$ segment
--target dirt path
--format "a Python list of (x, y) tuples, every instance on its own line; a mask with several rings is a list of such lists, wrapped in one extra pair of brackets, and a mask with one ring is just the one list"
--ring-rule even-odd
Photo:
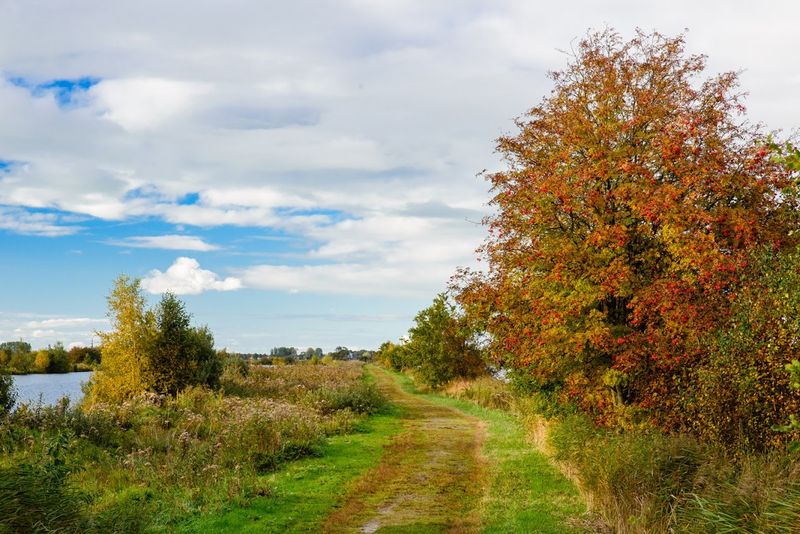
[(395, 380), (384, 371), (373, 367), (375, 377), (380, 387), (392, 401), (401, 407), (403, 413), (404, 429), (385, 450), (380, 463), (357, 481), (343, 505), (327, 518), (323, 530), (330, 533), (430, 533), (439, 532), (460, 533), (477, 532), (480, 528), (477, 507), (484, 485), (484, 467), (480, 452), (485, 433), (484, 423), (449, 408), (433, 404), (420, 397), (402, 391)]

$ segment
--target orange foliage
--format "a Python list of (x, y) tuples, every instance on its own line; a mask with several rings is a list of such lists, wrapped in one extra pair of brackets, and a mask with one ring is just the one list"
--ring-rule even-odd
[[(489, 175), (496, 214), (486, 219), (489, 235), (479, 252), (488, 269), (485, 273), (462, 271), (454, 281), (462, 307), (491, 333), (493, 359), (525, 372), (544, 388), (562, 388), (562, 393), (596, 414), (598, 421), (610, 422), (620, 403), (646, 410), (662, 428), (679, 428), (679, 383), (674, 379), (709, 356), (706, 335), (725, 322), (755, 249), (765, 246), (774, 251), (793, 249), (798, 240), (797, 191), (789, 171), (770, 156), (761, 130), (744, 122), (736, 75), (729, 72), (703, 81), (704, 57), (684, 55), (684, 40), (640, 33), (628, 43), (609, 30), (587, 36), (578, 46), (572, 62), (563, 71), (552, 73), (553, 93), (517, 121), (518, 134), (498, 139), (498, 151), (505, 156), (509, 170)], [(610, 368), (619, 374), (613, 385), (602, 379)]]

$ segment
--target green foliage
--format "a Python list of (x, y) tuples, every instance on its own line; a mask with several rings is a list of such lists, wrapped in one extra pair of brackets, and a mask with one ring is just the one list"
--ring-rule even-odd
[(270, 356), (279, 357), (286, 357), (293, 356), (291, 357), (297, 356), (298, 352), (296, 348), (292, 347), (275, 347), (270, 350)]
[(334, 359), (339, 360), (344, 360), (349, 358), (351, 351), (347, 347), (341, 346), (337, 346), (334, 351), (328, 354)]
[(395, 344), (390, 341), (385, 341), (380, 347), (375, 358), (385, 366), (396, 371), (402, 371), (406, 366), (406, 350), (405, 345), (399, 345)]
[(168, 293), (162, 297), (155, 313), (157, 331), (152, 348), (148, 355), (149, 382), (151, 390), (161, 393), (173, 395), (190, 385), (206, 385), (217, 388), (223, 364), (214, 348), (213, 336), (207, 327), (191, 328), (191, 318), (184, 305), (175, 295)]
[(11, 355), (7, 365), (7, 368), (11, 371), (22, 374), (34, 372), (36, 370), (35, 361), (35, 354), (31, 352), (16, 352)]
[(67, 352), (62, 343), (56, 343), (56, 344), (47, 348), (47, 352), (49, 356), (49, 363), (45, 372), (50, 373), (62, 373), (69, 372), (71, 369)]
[(448, 302), (447, 297), (440, 293), (429, 307), (419, 312), (415, 318), (415, 324), (409, 331), (409, 341), (405, 345), (402, 352), (403, 365), (411, 369), (422, 382), (431, 387), (438, 387), (457, 377), (474, 377), (485, 370), (480, 352), (470, 338), (470, 332), (464, 320), (457, 315), (455, 306)]
[(228, 374), (238, 375), (240, 377), (248, 377), (250, 366), (244, 359), (237, 355), (229, 354), (225, 351), (221, 351), (217, 354), (223, 363), (223, 375)]
[[(800, 360), (794, 359), (784, 366), (786, 371), (790, 376), (790, 387), (795, 390), (800, 390)], [(773, 430), (780, 432), (791, 432), (797, 434), (800, 430), (800, 421), (796, 413), (790, 413), (788, 424), (782, 425), (777, 425), (773, 426)], [(789, 443), (789, 451), (795, 453), (800, 452), (800, 441), (795, 440)]]
[(63, 373), (75, 370), (89, 370), (91, 366), (88, 359), (82, 358), (84, 351), (89, 351), (98, 355), (96, 360), (99, 360), (99, 350), (76, 347), (67, 352), (62, 343), (58, 342), (44, 349), (36, 351), (30, 350), (30, 344), (22, 341), (8, 342), (0, 344), (4, 348), (0, 349), (0, 365), (10, 372), (18, 374), (37, 373)]
[(0, 370), (0, 420), (8, 414), (15, 404), (17, 395), (14, 385), (13, 377)]
[(784, 165), (789, 170), (795, 173), (800, 172), (800, 149), (789, 142), (782, 144), (775, 143), (770, 137), (767, 147), (772, 151), (775, 160)]
[(17, 354), (25, 354), (31, 352), (31, 345), (28, 343), (21, 340), (19, 341), (14, 341), (4, 342), (0, 343), (0, 351), (3, 351), (10, 355)]
[(96, 367), (101, 362), (101, 352), (99, 348), (95, 347), (87, 347), (77, 346), (70, 349), (67, 354), (69, 365), (73, 366), (82, 365), (92, 367)]
[(800, 252), (777, 253), (768, 249), (752, 255), (750, 270), (742, 276), (743, 288), (731, 298), (730, 315), (717, 329), (709, 331), (702, 339), (705, 354), (692, 366), (687, 366), (681, 374), (673, 376), (673, 396), (676, 400), (674, 417), (676, 425), (704, 439), (723, 445), (733, 452), (783, 447), (787, 440), (800, 437), (797, 431), (787, 434), (775, 433), (775, 427), (800, 410), (800, 391), (792, 388), (790, 377), (783, 369), (788, 355), (796, 354), (800, 323)]

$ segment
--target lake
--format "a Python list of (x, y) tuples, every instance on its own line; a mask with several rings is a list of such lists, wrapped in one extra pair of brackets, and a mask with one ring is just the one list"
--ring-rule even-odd
[(13, 377), (17, 394), (17, 405), (27, 402), (36, 403), (41, 399), (42, 403), (46, 405), (54, 405), (62, 396), (68, 396), (73, 404), (81, 400), (83, 394), (81, 388), (82, 384), (88, 381), (92, 375), (92, 371), (60, 374), (40, 374), (18, 375)]

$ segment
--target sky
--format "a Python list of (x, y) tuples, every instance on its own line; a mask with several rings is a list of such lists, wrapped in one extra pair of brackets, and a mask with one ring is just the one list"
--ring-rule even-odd
[(153, 305), (167, 289), (181, 296), (197, 324), (208, 324), (219, 346), (241, 352), (266, 352), (273, 346), (375, 348), (383, 341), (404, 335), (418, 310), (429, 304), (459, 266), (475, 266), (475, 250), (486, 233), (479, 221), (488, 213), (488, 187), (480, 172), (503, 169), (494, 147), (497, 136), (515, 131), (513, 119), (541, 101), (552, 88), (546, 72), (565, 67), (570, 49), (590, 29), (614, 28), (627, 38), (638, 28), (674, 35), (685, 31), (688, 52), (708, 54), (708, 74), (740, 70), (750, 120), (788, 135), (800, 125), (799, 3), (792, 1), (567, 2), (438, 0), (244, 1), (0, 1), (0, 340), (25, 339), (38, 348), (61, 340), (66, 345), (97, 343), (94, 332), (108, 328), (105, 297), (118, 274), (139, 278)]

